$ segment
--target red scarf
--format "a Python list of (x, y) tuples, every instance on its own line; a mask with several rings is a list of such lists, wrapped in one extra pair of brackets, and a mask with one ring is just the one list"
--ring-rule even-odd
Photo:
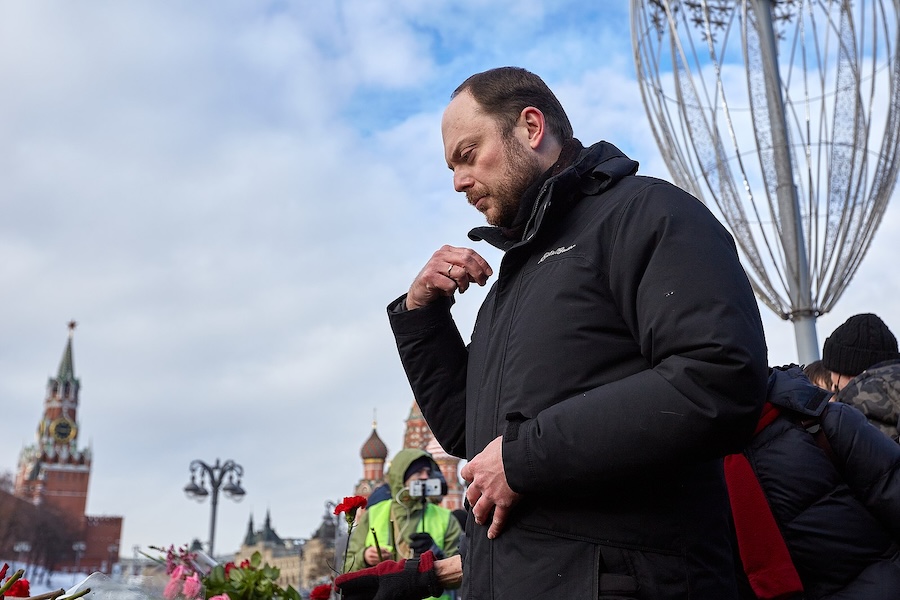
[[(725, 474), (735, 526), (740, 556), (751, 586), (758, 598), (768, 600), (787, 599), (801, 593), (803, 589), (800, 579), (758, 479), (744, 454), (740, 453), (725, 457)], [(767, 402), (764, 406), (762, 415), (755, 431), (756, 435), (776, 419), (780, 413), (777, 407)]]

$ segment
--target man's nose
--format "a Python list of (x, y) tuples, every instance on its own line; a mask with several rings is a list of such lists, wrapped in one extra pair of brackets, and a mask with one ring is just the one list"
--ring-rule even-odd
[(465, 170), (457, 169), (454, 173), (453, 180), (455, 192), (463, 192), (472, 187), (474, 180)]

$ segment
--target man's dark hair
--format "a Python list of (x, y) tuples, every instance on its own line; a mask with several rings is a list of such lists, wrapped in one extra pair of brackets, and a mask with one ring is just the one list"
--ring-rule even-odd
[(803, 367), (804, 373), (811, 382), (820, 387), (829, 391), (833, 391), (834, 386), (831, 375), (831, 371), (826, 368), (822, 360), (816, 360), (809, 363)]
[(538, 109), (543, 113), (548, 128), (561, 144), (574, 137), (572, 126), (561, 104), (553, 93), (540, 77), (522, 68), (514, 67), (503, 67), (493, 69), (470, 76), (452, 93), (451, 99), (467, 90), (486, 113), (496, 118), (504, 135), (512, 131), (523, 109), (530, 106)]

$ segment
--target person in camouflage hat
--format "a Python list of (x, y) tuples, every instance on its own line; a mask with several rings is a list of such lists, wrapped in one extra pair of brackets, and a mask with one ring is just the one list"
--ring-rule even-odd
[(866, 313), (852, 316), (827, 338), (824, 345), (822, 363), (832, 373), (835, 395), (834, 400), (850, 404), (864, 413), (869, 421), (896, 441), (900, 438), (900, 355), (896, 337), (878, 316)]
[(854, 406), (866, 415), (869, 422), (880, 429), (895, 441), (900, 441), (900, 392), (900, 359), (886, 362), (867, 370), (850, 380), (835, 396), (835, 400)]

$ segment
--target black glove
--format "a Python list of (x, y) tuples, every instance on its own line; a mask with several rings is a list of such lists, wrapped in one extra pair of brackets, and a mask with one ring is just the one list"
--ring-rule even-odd
[(384, 561), (373, 567), (338, 576), (335, 580), (335, 584), (341, 591), (343, 600), (419, 600), (432, 596), (440, 596), (443, 592), (443, 588), (438, 581), (434, 568), (434, 555), (430, 552), (426, 552), (418, 558), (395, 561)]
[(410, 547), (414, 552), (414, 557), (418, 557), (427, 551), (431, 550), (437, 559), (445, 558), (443, 552), (435, 543), (431, 535), (423, 532), (421, 533), (417, 533), (410, 536)]

